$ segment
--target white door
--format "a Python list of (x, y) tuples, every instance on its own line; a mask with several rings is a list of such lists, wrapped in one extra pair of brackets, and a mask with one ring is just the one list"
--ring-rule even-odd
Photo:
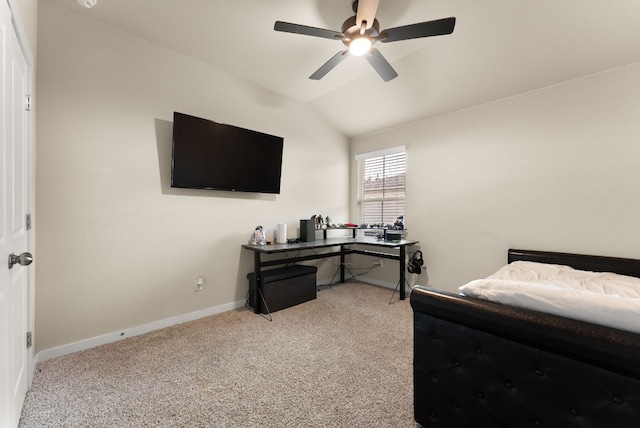
[[(0, 184), (0, 427), (17, 426), (28, 385), (28, 369), (29, 353), (26, 340), (28, 321), (28, 283), (29, 268), (18, 263), (10, 267), (10, 254), (20, 255), (28, 251), (28, 235), (26, 220), (28, 199), (27, 164), (28, 157), (26, 100), (28, 80), (28, 68), (11, 19), (11, 11), (6, 0), (1, 0), (0, 5), (0, 84)], [(20, 263), (27, 264), (26, 253)]]

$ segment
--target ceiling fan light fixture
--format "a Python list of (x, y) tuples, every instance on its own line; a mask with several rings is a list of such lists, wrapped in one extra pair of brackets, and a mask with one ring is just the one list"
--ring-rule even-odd
[(84, 7), (89, 9), (90, 8), (94, 7), (97, 3), (97, 0), (77, 0), (77, 3)]
[(352, 55), (357, 56), (362, 56), (367, 53), (370, 49), (372, 44), (371, 40), (367, 37), (359, 37), (353, 39), (349, 44), (349, 51)]
[[(380, 0), (353, 0), (352, 8), (355, 14), (344, 21), (340, 31), (336, 31), (280, 21), (276, 21), (273, 30), (291, 33), (324, 38), (342, 42), (348, 49), (340, 51), (309, 77), (313, 80), (319, 80), (346, 58), (350, 54), (356, 56), (363, 56), (386, 83), (399, 75), (379, 51), (371, 46), (379, 41), (384, 43), (451, 34), (454, 30), (456, 19), (455, 17), (427, 21), (380, 30), (380, 25), (376, 17), (378, 6)], [(98, 1), (96, 0), (76, 0), (80, 1)]]

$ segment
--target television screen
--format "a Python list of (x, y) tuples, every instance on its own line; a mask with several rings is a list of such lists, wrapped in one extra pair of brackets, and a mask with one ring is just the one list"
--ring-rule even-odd
[(283, 138), (180, 113), (174, 112), (171, 184), (175, 188), (191, 188), (279, 194), (280, 189), (283, 143)]

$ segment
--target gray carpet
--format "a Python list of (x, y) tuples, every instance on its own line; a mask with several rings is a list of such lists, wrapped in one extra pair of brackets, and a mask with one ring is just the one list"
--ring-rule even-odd
[(358, 427), (416, 427), (413, 421), (412, 352), (412, 313), (408, 300), (389, 303), (393, 291), (359, 283), (347, 283), (318, 291), (318, 299), (274, 313), (272, 323), (247, 309), (236, 310), (54, 359), (38, 364), (31, 391), (27, 395), (19, 427)]

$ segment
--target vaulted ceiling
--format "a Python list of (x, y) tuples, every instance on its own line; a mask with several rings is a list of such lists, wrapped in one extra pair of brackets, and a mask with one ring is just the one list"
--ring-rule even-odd
[(457, 18), (455, 32), (449, 35), (375, 45), (400, 75), (386, 84), (363, 58), (349, 57), (318, 82), (307, 78), (345, 45), (338, 41), (273, 31), (277, 20), (340, 31), (343, 20), (353, 15), (351, 0), (101, 0), (91, 9), (82, 8), (75, 0), (46, 0), (105, 24), (206, 63), (280, 94), (306, 103), (346, 135), (352, 137), (364, 135), (514, 95), (640, 61), (640, 0), (380, 0), (377, 16), (382, 29), (453, 16)]

